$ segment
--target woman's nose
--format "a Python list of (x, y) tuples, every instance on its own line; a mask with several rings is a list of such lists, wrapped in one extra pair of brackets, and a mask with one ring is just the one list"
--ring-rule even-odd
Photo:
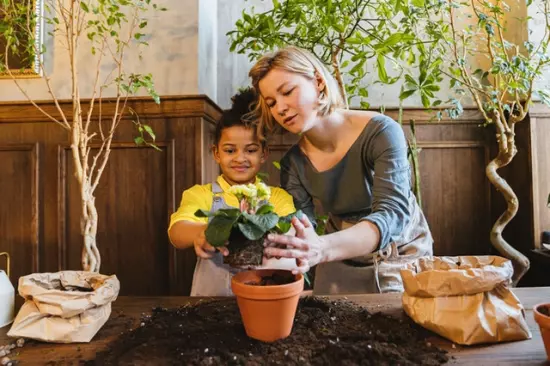
[(277, 112), (281, 117), (285, 115), (288, 110), (288, 106), (282, 101), (278, 101), (277, 104), (278, 109)]

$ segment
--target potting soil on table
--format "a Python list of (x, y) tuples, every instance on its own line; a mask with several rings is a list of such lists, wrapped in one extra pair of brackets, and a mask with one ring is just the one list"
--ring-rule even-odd
[(415, 364), (438, 365), (447, 362), (448, 358), (445, 352), (430, 344), (426, 339), (430, 334), (409, 320), (399, 320), (380, 313), (370, 313), (366, 309), (345, 301), (334, 301), (306, 296), (300, 300), (292, 333), (288, 338), (271, 343), (264, 343), (248, 338), (245, 332), (235, 299), (203, 302), (177, 309), (154, 308), (152, 315), (144, 318), (142, 325), (133, 331), (123, 335), (105, 351), (96, 355), (96, 359), (86, 363), (90, 365), (261, 365), (411, 365)]

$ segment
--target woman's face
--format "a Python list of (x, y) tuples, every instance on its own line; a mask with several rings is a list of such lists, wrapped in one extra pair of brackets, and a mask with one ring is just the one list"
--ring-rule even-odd
[(280, 69), (274, 68), (266, 74), (264, 78), (260, 80), (259, 85), (260, 92), (270, 110), (273, 117), (281, 126), (290, 132), (297, 134), (305, 132), (311, 128), (317, 116), (318, 106), (318, 100), (320, 91), (324, 85), (321, 80), (311, 79), (301, 75)]

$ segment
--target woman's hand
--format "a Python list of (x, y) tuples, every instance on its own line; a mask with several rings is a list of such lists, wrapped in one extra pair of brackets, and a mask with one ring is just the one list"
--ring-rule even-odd
[(221, 252), (226, 257), (229, 253), (228, 249), (225, 247), (214, 248), (207, 240), (205, 236), (205, 231), (202, 231), (193, 241), (195, 252), (198, 257), (205, 259), (211, 259), (214, 255), (217, 250)]
[(311, 223), (305, 214), (301, 219), (294, 217), (291, 222), (296, 232), (296, 236), (269, 234), (265, 244), (264, 255), (268, 258), (275, 257), (292, 258), (296, 258), (296, 268), (292, 269), (293, 274), (302, 273), (306, 273), (312, 267), (323, 261), (325, 257), (325, 245), (323, 239), (317, 235)]

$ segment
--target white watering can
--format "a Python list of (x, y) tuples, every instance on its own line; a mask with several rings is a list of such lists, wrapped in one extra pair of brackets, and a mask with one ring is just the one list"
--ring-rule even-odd
[(9, 277), (10, 273), (10, 258), (8, 252), (1, 252), (0, 256), (6, 256), (6, 272), (0, 269), (0, 328), (8, 325), (12, 323), (14, 319), (14, 309), (15, 291), (13, 286), (10, 281)]

